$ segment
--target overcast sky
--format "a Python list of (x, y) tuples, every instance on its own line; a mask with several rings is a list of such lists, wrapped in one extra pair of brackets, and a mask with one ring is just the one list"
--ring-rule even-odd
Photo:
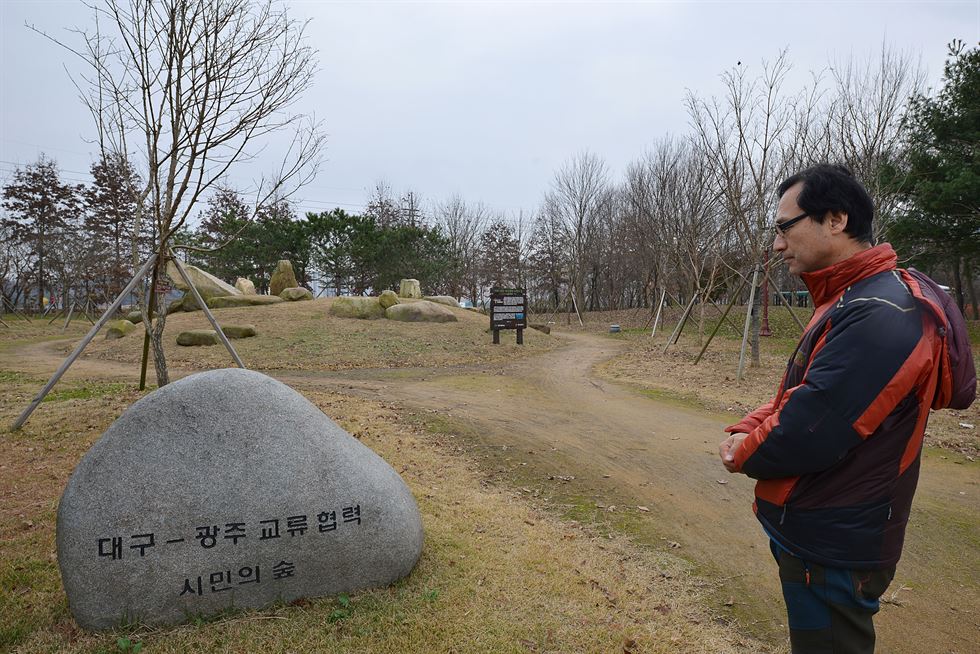
[[(684, 98), (688, 90), (702, 96), (721, 94), (719, 75), (740, 61), (754, 71), (788, 47), (796, 84), (836, 59), (873, 56), (884, 44), (919, 56), (933, 86), (939, 82), (948, 41), (958, 37), (973, 45), (980, 41), (980, 0), (919, 2), (540, 2), (329, 2), (308, 0), (286, 4), (297, 17), (310, 18), (309, 40), (319, 51), (320, 74), (297, 108), (323, 119), (329, 136), (326, 164), (313, 184), (300, 193), (299, 209), (317, 211), (336, 207), (358, 211), (377, 181), (386, 180), (396, 192), (412, 189), (429, 201), (442, 201), (453, 193), (510, 214), (535, 211), (555, 172), (568, 158), (587, 149), (603, 158), (616, 178), (659, 137), (688, 132)], [(74, 0), (0, 0), (0, 185), (16, 167), (35, 161), (42, 152), (55, 159), (68, 180), (85, 181), (96, 152), (92, 119), (78, 99), (65, 67), (78, 68), (68, 53), (24, 27), (26, 21), (56, 36), (72, 38), (64, 29), (88, 24), (90, 11)], [(230, 183), (246, 188), (256, 171), (244, 170), (231, 175)]]

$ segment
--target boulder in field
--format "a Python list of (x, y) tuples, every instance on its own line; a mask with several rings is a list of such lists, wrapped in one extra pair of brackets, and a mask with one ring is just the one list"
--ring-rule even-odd
[(222, 325), (222, 330), (229, 339), (239, 339), (253, 337), (257, 335), (257, 331), (254, 325)]
[(271, 277), (270, 284), (270, 294), (277, 296), (286, 288), (293, 288), (299, 286), (291, 262), (285, 259), (278, 261), (276, 268)]
[(385, 290), (380, 295), (378, 299), (381, 306), (384, 309), (399, 303), (399, 299), (396, 293), (391, 290)]
[[(197, 311), (201, 309), (194, 296), (189, 290), (180, 298), (179, 310), (183, 312), (188, 312)], [(239, 297), (241, 296), (226, 296), (228, 297)], [(206, 304), (210, 299), (205, 299)], [(219, 296), (222, 297), (227, 297), (225, 296)]]
[(329, 307), (329, 314), (343, 318), (368, 319), (380, 319), (385, 317), (385, 311), (381, 306), (379, 298), (373, 297), (349, 296), (343, 296), (334, 298)]
[(438, 323), (449, 322), (456, 322), (457, 318), (453, 312), (444, 306), (424, 300), (414, 302), (402, 303), (388, 308), (385, 312), (385, 317), (391, 320), (406, 322), (434, 322)]
[(143, 322), (142, 313), (138, 308), (137, 310), (129, 311), (126, 315), (125, 319), (130, 322), (134, 324), (139, 324)]
[(400, 289), (398, 294), (400, 298), (417, 299), (421, 299), (422, 297), (419, 281), (416, 279), (402, 279), (400, 282)]
[(298, 393), (278, 381), (254, 371), (229, 369), (194, 374), (148, 394), (125, 411), (82, 458), (63, 492), (57, 514), (57, 559), (71, 612), (80, 626), (90, 630), (111, 629), (123, 624), (169, 625), (234, 609), (261, 608), (299, 600), (386, 586), (409, 574), (419, 559), (424, 539), (416, 500), (397, 472)]
[(432, 302), (455, 308), (459, 308), (459, 302), (455, 298), (448, 296), (426, 296), (422, 299)]
[(105, 340), (113, 340), (121, 338), (136, 330), (136, 325), (128, 320), (113, 320), (106, 323)]
[(207, 346), (216, 345), (220, 342), (216, 331), (208, 329), (199, 329), (197, 330), (190, 330), (179, 333), (176, 339), (177, 344), (181, 346)]
[(303, 287), (293, 287), (284, 289), (279, 293), (279, 297), (287, 301), (299, 301), (314, 300), (313, 295), (311, 291)]
[(175, 300), (169, 303), (166, 310), (166, 315), (171, 315), (175, 313), (183, 311), (183, 306), (184, 296)]
[[(240, 295), (240, 291), (218, 278), (194, 266), (183, 264), (184, 268), (197, 291), (205, 301), (213, 297)], [(190, 289), (183, 280), (173, 261), (168, 261), (166, 270), (167, 274), (173, 281), (175, 287), (188, 293)], [(192, 302), (193, 297), (191, 293)]]
[(211, 298), (207, 303), (208, 307), (213, 309), (258, 306), (281, 303), (285, 301), (277, 296), (255, 295), (242, 295), (240, 296), (231, 296)]
[(256, 295), (256, 290), (253, 282), (246, 278), (238, 277), (234, 286), (242, 295)]
[(549, 325), (540, 323), (529, 323), (528, 327), (537, 331), (541, 332), (545, 334), (551, 334), (551, 328)]

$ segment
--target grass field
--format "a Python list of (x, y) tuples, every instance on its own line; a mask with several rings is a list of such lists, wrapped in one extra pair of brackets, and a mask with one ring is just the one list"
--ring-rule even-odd
[[(426, 537), (422, 559), (412, 575), (389, 588), (228, 615), (165, 630), (134, 626), (105, 634), (85, 634), (73, 622), (60, 582), (54, 543), (54, 523), (59, 495), (77, 461), (112, 421), (141, 395), (132, 385), (108, 378), (69, 376), (48, 398), (22, 431), (0, 433), (0, 651), (35, 652), (335, 651), (340, 652), (779, 652), (781, 647), (747, 637), (730, 610), (719, 610), (713, 582), (675, 552), (647, 545), (627, 513), (607, 513), (591, 499), (548, 490), (516, 474), (498, 475), (464, 446), (463, 427), (437, 415), (409, 413), (397, 405), (328, 392), (307, 392), (308, 398), (382, 456), (404, 477), (420, 505)], [(786, 312), (774, 310), (770, 320), (775, 336), (762, 341), (761, 366), (747, 368), (743, 381), (735, 380), (740, 340), (735, 327), (724, 325), (699, 365), (692, 364), (700, 347), (694, 323), (664, 355), (663, 348), (677, 311), (668, 312), (656, 338), (650, 338), (647, 314), (637, 311), (589, 313), (585, 327), (565, 326), (564, 315), (554, 319), (560, 332), (550, 337), (529, 329), (523, 349), (504, 337), (502, 346), (490, 347), (486, 316), (460, 310), (455, 326), (340, 320), (326, 314), (327, 301), (321, 301), (216, 312), (223, 323), (255, 323), (262, 337), (234, 342), (248, 365), (271, 371), (395, 368), (441, 368), (502, 362), (561, 347), (563, 331), (600, 333), (626, 344), (627, 352), (599, 366), (602, 376), (636, 388), (653, 398), (737, 417), (771, 395), (799, 332)], [(19, 369), (14, 355), (29, 345), (83, 336), (90, 325), (76, 321), (63, 333), (61, 326), (14, 321), (9, 329), (0, 328), (0, 421), (6, 427), (43, 384), (48, 373)], [(976, 429), (980, 406), (966, 411), (934, 413), (929, 433), (930, 455), (975, 458), (980, 450)], [(207, 327), (202, 313), (173, 315), (168, 323), (167, 352), (175, 368), (203, 369), (230, 365), (223, 348), (178, 348), (171, 338), (180, 329)], [(89, 361), (138, 366), (141, 343), (139, 332), (120, 341), (96, 340), (86, 355)], [(607, 334), (613, 322), (625, 328), (618, 334)], [(706, 319), (704, 335), (716, 325)]]
[[(246, 652), (762, 652), (771, 648), (740, 633), (728, 617), (708, 608), (709, 581), (692, 574), (690, 563), (675, 555), (636, 544), (592, 508), (555, 502), (540, 493), (530, 494), (490, 475), (467, 455), (451, 429), (438, 429), (424, 416), (408, 414), (394, 405), (327, 392), (307, 392), (308, 398), (388, 461), (405, 479), (419, 503), (426, 535), (423, 555), (412, 575), (391, 587), (347, 596), (306, 600), (265, 610), (232, 614), (168, 629), (131, 627), (104, 634), (83, 633), (72, 620), (60, 582), (54, 542), (57, 500), (76, 462), (114, 419), (142, 394), (130, 385), (110, 380), (73, 377), (61, 383), (21, 431), (0, 433), (0, 652)], [(455, 333), (420, 332), (417, 325), (371, 324), (332, 320), (324, 315), (322, 303), (307, 303), (289, 312), (233, 315), (228, 320), (282, 328), (275, 338), (240, 341), (243, 358), (273, 369), (334, 364), (339, 369), (398, 365), (436, 367), (525, 356), (561, 341), (530, 331), (527, 348), (488, 346), (484, 315)], [(28, 344), (80, 336), (87, 326), (74, 323), (65, 334), (59, 326), (23, 325), (0, 333), (0, 420), (6, 426), (46, 380), (42, 375), (11, 368), (9, 355)], [(89, 357), (135, 364), (139, 338), (96, 342)], [(173, 365), (197, 368), (227, 365), (223, 350), (194, 348), (187, 353), (174, 350)], [(200, 313), (177, 316), (167, 330), (195, 326)]]

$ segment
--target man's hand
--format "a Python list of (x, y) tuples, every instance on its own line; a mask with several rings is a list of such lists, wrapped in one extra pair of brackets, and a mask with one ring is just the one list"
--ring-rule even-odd
[(719, 454), (725, 468), (731, 473), (736, 472), (735, 457), (737, 450), (741, 447), (742, 443), (748, 434), (744, 433), (733, 433), (727, 439), (720, 443), (719, 448)]

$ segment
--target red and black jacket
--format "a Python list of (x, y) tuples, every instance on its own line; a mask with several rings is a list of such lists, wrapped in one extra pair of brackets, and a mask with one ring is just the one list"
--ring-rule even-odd
[(734, 458), (738, 470), (757, 480), (755, 513), (769, 535), (784, 548), (801, 558), (829, 566), (856, 569), (874, 569), (894, 566), (900, 558), (910, 507), (918, 479), (922, 440), (929, 411), (936, 398), (942, 342), (937, 330), (942, 310), (923, 298), (917, 284), (896, 267), (897, 258), (890, 245), (884, 244), (859, 253), (831, 267), (802, 275), (817, 308), (790, 361), (776, 397), (725, 431), (749, 433)]

